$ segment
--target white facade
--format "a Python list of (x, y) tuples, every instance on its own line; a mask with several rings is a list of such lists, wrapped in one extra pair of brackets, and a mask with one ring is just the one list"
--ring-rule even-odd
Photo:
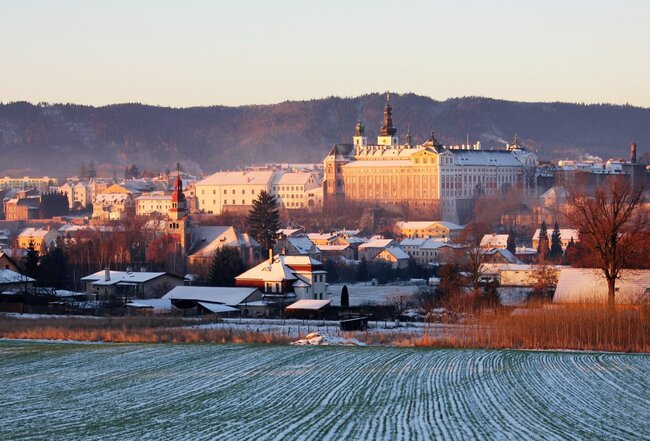
[(323, 205), (323, 191), (317, 173), (263, 170), (258, 171), (218, 172), (195, 184), (198, 210), (207, 213), (220, 214), (226, 211), (249, 210), (261, 192), (265, 191), (276, 196), (281, 207), (288, 209), (308, 209), (321, 210)]
[(172, 200), (171, 195), (143, 195), (136, 198), (136, 215), (141, 216), (145, 216), (155, 214), (167, 215), (172, 206)]

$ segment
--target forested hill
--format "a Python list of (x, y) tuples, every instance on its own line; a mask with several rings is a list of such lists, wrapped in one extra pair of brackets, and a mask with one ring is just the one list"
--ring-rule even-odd
[[(188, 171), (208, 173), (218, 170), (268, 162), (320, 162), (333, 143), (351, 142), (355, 123), (359, 118), (365, 123), (367, 135), (372, 142), (381, 124), (385, 97), (380, 93), (352, 98), (331, 98), (264, 105), (234, 107), (214, 106), (176, 109), (135, 104), (124, 104), (99, 107), (76, 105), (36, 105), (20, 102), (0, 105), (0, 175), (41, 175), (60, 176), (76, 174), (82, 161), (94, 160), (101, 175), (110, 176), (115, 169), (119, 176), (126, 165), (137, 164), (140, 169), (164, 170), (180, 160)], [(539, 152), (541, 159), (571, 157), (582, 152), (608, 157), (616, 156), (627, 157), (630, 143), (637, 142), (640, 155), (650, 150), (650, 109), (627, 106), (556, 103), (525, 103), (473, 97), (437, 101), (430, 98), (411, 94), (395, 95), (391, 96), (395, 124), (403, 141), (409, 125), (415, 142), (423, 142), (434, 128), (437, 138), (444, 144), (464, 143), (468, 135), (471, 143), (480, 139), (483, 148), (500, 148), (517, 133), (525, 145)]]

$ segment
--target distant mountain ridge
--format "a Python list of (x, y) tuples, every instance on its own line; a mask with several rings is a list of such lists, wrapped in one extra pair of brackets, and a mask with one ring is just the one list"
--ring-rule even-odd
[[(377, 93), (351, 98), (334, 97), (304, 101), (290, 101), (276, 104), (233, 107), (219, 106), (182, 108), (172, 108), (135, 104), (123, 104), (98, 107), (70, 104), (36, 105), (23, 102), (0, 104), (0, 175), (39, 175), (62, 176), (77, 174), (82, 161), (94, 160), (101, 175), (111, 176), (113, 169), (121, 177), (125, 166), (135, 163), (142, 169), (166, 170), (179, 160), (188, 171), (205, 173), (269, 162), (320, 162), (333, 143), (350, 142), (357, 119), (364, 122), (368, 138), (372, 143), (381, 125), (385, 96)], [(455, 98), (441, 101), (413, 94), (392, 94), (393, 118), (402, 142), (409, 126), (415, 143), (425, 141), (433, 128), (439, 141), (445, 144), (460, 144), (479, 140), (484, 148), (500, 148), (517, 133), (523, 144), (539, 153), (542, 159), (558, 159), (588, 153), (606, 157), (628, 157), (630, 142), (637, 142), (640, 155), (650, 150), (650, 108), (604, 104), (590, 105), (563, 103), (527, 103), (476, 97)]]

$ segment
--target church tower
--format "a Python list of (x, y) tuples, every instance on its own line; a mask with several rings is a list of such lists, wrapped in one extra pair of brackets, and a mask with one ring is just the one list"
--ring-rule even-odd
[(171, 207), (168, 213), (167, 229), (168, 233), (176, 239), (180, 245), (183, 255), (187, 252), (190, 245), (190, 227), (189, 218), (187, 215), (187, 203), (183, 192), (182, 181), (180, 177), (180, 164), (177, 164), (177, 175), (174, 184), (174, 190), (171, 197)]
[(182, 186), (182, 182), (180, 178), (180, 165), (181, 164), (177, 163), (177, 176), (174, 185), (174, 190), (171, 199), (171, 208), (169, 212), (169, 218), (172, 220), (180, 220), (186, 216), (187, 212), (187, 205), (185, 197), (183, 191)]
[(353, 143), (357, 151), (362, 147), (367, 147), (367, 138), (365, 135), (365, 130), (364, 125), (359, 120), (355, 126), (355, 135), (353, 138)]
[(384, 111), (384, 121), (383, 125), (380, 130), (379, 135), (377, 139), (377, 144), (380, 146), (397, 146), (398, 144), (397, 129), (393, 126), (392, 115), (392, 108), (390, 104), (390, 95), (388, 92), (386, 95), (386, 105)]

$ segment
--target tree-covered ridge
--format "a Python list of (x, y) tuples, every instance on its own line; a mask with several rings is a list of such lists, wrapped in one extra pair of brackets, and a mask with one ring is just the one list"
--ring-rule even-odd
[[(110, 177), (114, 171), (121, 175), (125, 167), (136, 163), (142, 168), (163, 170), (181, 159), (189, 171), (208, 173), (215, 170), (240, 167), (252, 163), (321, 161), (331, 144), (351, 141), (356, 120), (364, 121), (368, 138), (373, 139), (381, 125), (385, 98), (383, 94), (372, 94), (353, 98), (329, 98), (306, 101), (291, 101), (270, 105), (231, 107), (220, 106), (185, 108), (171, 108), (132, 104), (124, 104), (96, 107), (69, 104), (37, 105), (21, 102), (0, 105), (0, 150), (3, 154), (0, 174), (70, 175), (79, 173), (81, 161), (93, 162), (99, 175)], [(457, 98), (441, 101), (412, 94), (391, 94), (394, 122), (403, 141), (409, 125), (415, 142), (423, 142), (434, 128), (441, 143), (451, 144), (480, 141), (484, 148), (502, 147), (517, 132), (524, 144), (548, 158), (560, 158), (583, 152), (605, 156), (628, 156), (629, 142), (637, 142), (641, 155), (650, 143), (650, 109), (628, 106), (557, 103), (524, 103), (475, 97)]]

